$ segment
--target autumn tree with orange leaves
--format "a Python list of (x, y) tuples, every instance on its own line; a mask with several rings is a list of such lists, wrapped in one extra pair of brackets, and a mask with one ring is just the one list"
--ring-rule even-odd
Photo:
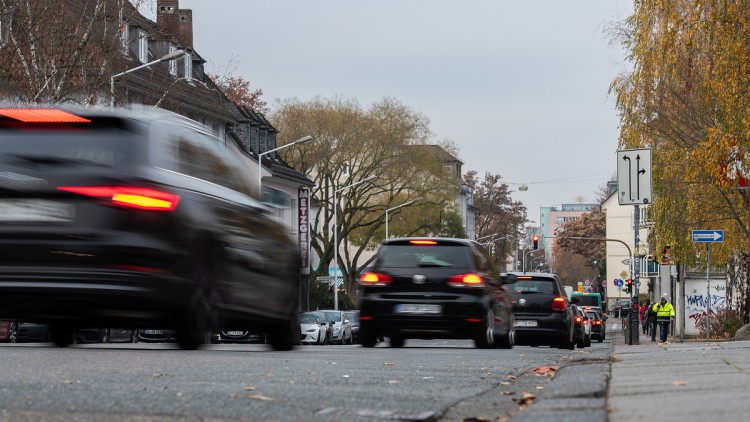
[[(723, 229), (726, 241), (715, 245), (711, 252), (711, 262), (717, 266), (726, 266), (738, 277), (738, 296), (747, 298), (748, 206), (750, 192), (742, 187), (742, 180), (750, 176), (750, 94), (750, 9), (744, 0), (711, 0), (696, 2), (654, 0), (646, 2), (635, 2), (634, 12), (616, 32), (633, 65), (632, 71), (618, 77), (611, 85), (621, 116), (620, 148), (651, 147), (653, 156), (653, 214), (656, 222), (650, 241), (655, 250), (668, 243), (677, 261), (698, 268), (705, 265), (705, 248), (692, 242), (691, 231), (695, 229)], [(727, 292), (728, 301), (734, 292)]]

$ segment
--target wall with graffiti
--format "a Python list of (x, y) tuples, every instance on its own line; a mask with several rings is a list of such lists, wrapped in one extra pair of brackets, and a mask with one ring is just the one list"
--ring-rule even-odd
[(707, 290), (707, 283), (705, 278), (703, 279), (689, 279), (685, 280), (685, 336), (700, 335), (698, 325), (700, 320), (706, 313), (708, 301), (710, 300), (711, 306), (711, 315), (726, 308), (727, 304), (726, 297), (726, 281), (722, 279), (710, 279), (710, 296)]

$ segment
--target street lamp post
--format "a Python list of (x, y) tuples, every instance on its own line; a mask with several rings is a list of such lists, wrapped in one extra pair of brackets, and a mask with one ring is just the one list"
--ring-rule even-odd
[(175, 59), (179, 58), (185, 55), (185, 50), (176, 50), (176, 51), (169, 53), (156, 60), (111, 76), (110, 97), (110, 106), (114, 108), (115, 98), (115, 91), (114, 87), (116, 78), (141, 69), (146, 68), (158, 63)]
[(338, 271), (339, 273), (338, 264), (338, 233), (337, 204), (337, 196), (338, 192), (348, 189), (366, 182), (372, 181), (379, 176), (372, 175), (360, 181), (334, 190), (333, 207), (334, 205), (334, 310), (338, 310)]
[(270, 150), (258, 154), (258, 191), (259, 199), (262, 203), (262, 158), (263, 156), (277, 151), (284, 148), (300, 144), (311, 141), (314, 137), (307, 135), (297, 140), (292, 142)]
[(385, 213), (385, 239), (389, 239), (389, 219), (388, 215), (389, 211), (391, 211), (402, 207), (407, 206), (419, 201), (424, 200), (422, 199), (424, 198), (421, 197), (414, 199), (400, 205), (387, 209)]

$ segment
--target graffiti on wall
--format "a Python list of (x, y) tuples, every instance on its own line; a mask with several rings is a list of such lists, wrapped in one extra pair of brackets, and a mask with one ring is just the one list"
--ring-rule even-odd
[(685, 291), (685, 313), (686, 317), (685, 328), (686, 335), (699, 335), (699, 330), (698, 326), (701, 319), (705, 317), (707, 310), (707, 306), (710, 301), (712, 315), (726, 308), (726, 286), (723, 280), (711, 280), (710, 293), (710, 297), (707, 293), (706, 280), (694, 280), (686, 280)]

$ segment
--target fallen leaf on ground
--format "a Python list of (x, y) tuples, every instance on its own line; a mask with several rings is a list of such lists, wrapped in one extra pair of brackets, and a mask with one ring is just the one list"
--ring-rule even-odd
[(501, 383), (500, 381), (498, 385), (511, 385), (511, 383), (507, 381), (502, 381)]
[(387, 366), (393, 366), (396, 364), (392, 362), (385, 362), (384, 365)]
[(518, 378), (517, 377), (513, 375), (509, 375), (506, 377), (510, 380), (514, 380)]
[(256, 388), (251, 386), (247, 386), (242, 389), (245, 391), (252, 391)]
[(533, 369), (537, 376), (550, 376), (554, 377), (554, 376), (559, 369), (561, 367), (557, 366), (540, 366)]
[(546, 387), (542, 386), (536, 386), (535, 388), (538, 390), (542, 390)]
[(512, 391), (511, 391), (501, 391), (500, 394), (503, 395), (512, 395), (516, 393)]
[(513, 398), (513, 401), (517, 403), (517, 404), (521, 406), (525, 406), (530, 404), (536, 399), (536, 395), (532, 394), (533, 393), (524, 392), (521, 398)]
[(76, 382), (69, 380), (64, 380), (63, 379), (62, 384), (71, 385), (69, 384), (73, 384)]
[(389, 380), (388, 383), (391, 384), (397, 384), (400, 382), (397, 380)]
[(492, 372), (486, 372), (482, 375), (491, 376), (496, 374)]
[(264, 401), (271, 401), (275, 400), (274, 398), (268, 397), (261, 394), (248, 395), (236, 394), (229, 394), (230, 399), (231, 398), (250, 399)]
[(688, 385), (688, 382), (683, 380), (676, 380), (678, 381), (673, 381), (673, 383), (672, 384), (676, 386), (684, 386)]
[(164, 374), (159, 373), (155, 373), (151, 375), (155, 378), (157, 378), (162, 377), (166, 375)]

